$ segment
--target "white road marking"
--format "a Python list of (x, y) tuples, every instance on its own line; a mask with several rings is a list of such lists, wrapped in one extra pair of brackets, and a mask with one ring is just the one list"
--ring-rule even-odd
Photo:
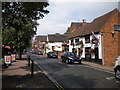
[(109, 73), (114, 74), (114, 72), (102, 69), (90, 66), (86, 65), (85, 66), (85, 67), (90, 68), (97, 69), (95, 70), (103, 71)]
[(59, 90), (64, 90), (64, 88), (54, 79), (50, 76), (48, 72), (43, 69), (42, 67), (37, 64), (37, 62), (34, 63), (39, 67), (37, 68), (40, 68), (45, 75), (52, 81)]
[(108, 77), (105, 79), (110, 80), (111, 80), (115, 78), (116, 77)]
[(116, 83), (120, 83), (120, 81), (116, 81)]

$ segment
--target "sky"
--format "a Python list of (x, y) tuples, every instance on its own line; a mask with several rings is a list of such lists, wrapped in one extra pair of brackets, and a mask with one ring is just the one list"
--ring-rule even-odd
[(82, 22), (83, 19), (86, 19), (86, 22), (91, 22), (96, 18), (101, 16), (111, 11), (116, 8), (118, 8), (118, 1), (120, 0), (109, 0), (105, 1), (105, 0), (104, 1), (100, 0), (100, 2), (97, 0), (89, 0), (89, 2), (86, 0), (84, 0), (84, 2), (80, 0), (51, 0), (48, 2), (49, 4), (50, 5), (46, 8), (45, 9), (49, 10), (50, 13), (45, 15), (46, 16), (42, 19), (38, 20), (38, 22), (40, 25), (39, 24), (37, 28), (37, 32), (36, 36), (39, 35), (44, 35), (57, 33), (64, 34), (69, 26), (70, 26), (71, 22)]

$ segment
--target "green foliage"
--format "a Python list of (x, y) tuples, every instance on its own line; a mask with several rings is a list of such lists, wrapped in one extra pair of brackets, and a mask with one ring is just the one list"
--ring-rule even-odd
[(48, 12), (50, 11), (46, 10), (43, 9), (49, 5), (47, 2), (2, 2), (2, 22), (3, 26), (2, 31), (2, 38), (3, 44), (11, 46), (13, 48), (26, 48), (30, 46), (31, 45), (31, 41), (32, 37), (36, 34), (37, 26), (38, 25), (36, 20), (40, 19), (44, 17), (44, 14), (50, 13)]

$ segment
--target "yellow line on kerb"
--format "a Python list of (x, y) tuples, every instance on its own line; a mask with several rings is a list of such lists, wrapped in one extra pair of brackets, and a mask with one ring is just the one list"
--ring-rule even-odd
[(64, 90), (64, 88), (56, 81), (47, 73), (49, 72), (47, 72), (35, 62), (35, 63), (42, 71), (49, 79), (51, 81), (52, 81), (55, 86), (60, 90)]

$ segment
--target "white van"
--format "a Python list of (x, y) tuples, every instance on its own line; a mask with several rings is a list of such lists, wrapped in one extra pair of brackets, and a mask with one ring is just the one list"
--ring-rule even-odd
[(116, 59), (114, 68), (115, 76), (119, 81), (120, 79), (120, 57), (119, 55), (117, 59)]

